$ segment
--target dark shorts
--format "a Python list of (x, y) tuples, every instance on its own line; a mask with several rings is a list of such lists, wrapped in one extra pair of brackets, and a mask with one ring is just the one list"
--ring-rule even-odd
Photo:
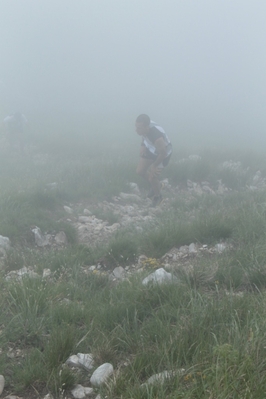
[[(141, 156), (141, 158), (150, 159), (151, 159), (155, 160), (157, 157), (158, 156), (154, 154), (147, 150), (146, 150), (145, 154)], [(162, 162), (163, 167), (167, 166), (170, 160), (171, 156), (171, 154), (167, 156)]]

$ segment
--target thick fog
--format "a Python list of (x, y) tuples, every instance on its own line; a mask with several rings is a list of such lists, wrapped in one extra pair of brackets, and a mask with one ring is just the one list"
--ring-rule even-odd
[(22, 0), (0, 0), (0, 41), (1, 45), (0, 86), (1, 116), (20, 109), (31, 119), (43, 120), (68, 119), (74, 126), (76, 121), (105, 121), (105, 126), (117, 125), (125, 135), (134, 134), (134, 118), (141, 113), (147, 113), (166, 129), (173, 141), (182, 139), (204, 145), (219, 143), (252, 145), (266, 143), (266, 80), (265, 76), (266, 66), (266, 2), (262, 0), (131, 0)]

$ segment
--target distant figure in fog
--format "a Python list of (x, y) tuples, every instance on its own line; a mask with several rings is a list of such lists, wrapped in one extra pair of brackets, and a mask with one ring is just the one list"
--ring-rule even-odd
[(6, 137), (10, 147), (10, 149), (23, 153), (24, 149), (24, 136), (25, 128), (28, 123), (27, 119), (26, 119), (25, 115), (20, 112), (16, 112), (14, 113), (9, 115), (3, 120), (4, 124)]
[(152, 199), (152, 205), (156, 206), (161, 203), (163, 198), (161, 194), (161, 185), (159, 179), (160, 174), (162, 170), (169, 162), (172, 152), (172, 146), (170, 141), (163, 128), (155, 123), (154, 121), (151, 121), (149, 116), (145, 114), (142, 114), (137, 117), (135, 124), (136, 132), (142, 137), (142, 141), (140, 151), (140, 157), (136, 172), (150, 183), (151, 188), (147, 196)]

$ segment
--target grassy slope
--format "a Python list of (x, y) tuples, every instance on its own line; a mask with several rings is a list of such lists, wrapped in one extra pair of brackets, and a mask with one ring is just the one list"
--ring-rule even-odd
[[(63, 145), (59, 139), (54, 141), (52, 150), (48, 147), (49, 141), (40, 143), (42, 152), (49, 152), (48, 163), (34, 162), (34, 155), (18, 158), (3, 151), (1, 158), (0, 179), (1, 194), (0, 201), (1, 234), (10, 237), (15, 249), (9, 253), (0, 280), (1, 287), (0, 342), (0, 372), (7, 380), (6, 390), (33, 397), (51, 390), (57, 398), (76, 383), (88, 384), (88, 372), (73, 372), (62, 365), (68, 356), (78, 352), (93, 353), (97, 366), (109, 360), (118, 371), (115, 383), (102, 388), (102, 394), (114, 398), (265, 398), (265, 298), (266, 272), (265, 266), (266, 192), (247, 192), (242, 189), (258, 168), (265, 171), (263, 160), (247, 154), (204, 152), (198, 164), (187, 161), (181, 164), (176, 163), (182, 156), (174, 158), (165, 173), (173, 183), (182, 185), (187, 178), (194, 181), (223, 179), (226, 184), (240, 189), (223, 197), (182, 195), (173, 201), (172, 208), (163, 215), (156, 228), (137, 235), (118, 234), (101, 254), (76, 244), (73, 231), (66, 231), (74, 244), (59, 252), (41, 253), (33, 248), (29, 232), (31, 226), (37, 225), (44, 231), (58, 231), (66, 227), (57, 222), (61, 217), (62, 205), (85, 199), (92, 202), (108, 198), (124, 190), (128, 181), (137, 181), (134, 172), (134, 158), (121, 157), (121, 147), (108, 151), (102, 147), (95, 152), (86, 151), (86, 146)], [(92, 264), (98, 256), (111, 252), (116, 265), (122, 252), (131, 261), (138, 254), (144, 253), (151, 257), (160, 257), (170, 248), (192, 242), (214, 243), (227, 239), (235, 248), (219, 256), (200, 260), (191, 275), (175, 272), (181, 283), (164, 287), (142, 287), (141, 280), (150, 270), (114, 287), (104, 275), (84, 274), (81, 266)], [(39, 272), (49, 267), (54, 274), (48, 281), (25, 279), (20, 283), (4, 281), (5, 271), (25, 266), (36, 266)], [(139, 388), (152, 374), (166, 370), (175, 370), (185, 368), (185, 374), (177, 376), (160, 386)], [(219, 168), (220, 162), (235, 158), (251, 168), (242, 173), (224, 172)], [(56, 191), (47, 190), (46, 183), (59, 182)]]

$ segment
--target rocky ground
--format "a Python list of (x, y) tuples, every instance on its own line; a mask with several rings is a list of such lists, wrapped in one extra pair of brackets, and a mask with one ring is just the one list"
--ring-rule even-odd
[[(187, 180), (187, 185), (183, 188), (171, 186), (167, 178), (162, 183), (162, 191), (164, 199), (158, 207), (151, 207), (151, 200), (146, 197), (145, 193), (142, 193), (136, 183), (129, 183), (127, 193), (122, 192), (108, 201), (100, 201), (97, 205), (86, 202), (64, 205), (65, 216), (60, 220), (71, 224), (76, 229), (79, 243), (93, 247), (107, 244), (118, 231), (128, 228), (132, 231), (142, 232), (144, 228), (153, 228), (158, 222), (158, 216), (163, 212), (171, 209), (171, 202), (181, 196), (189, 201), (192, 197), (204, 195), (219, 196), (227, 195), (231, 191), (219, 180), (214, 187), (207, 181), (198, 183)], [(174, 248), (160, 259), (151, 259), (142, 254), (134, 263), (125, 267), (119, 266), (109, 269), (103, 258), (97, 264), (84, 267), (84, 273), (104, 273), (110, 275), (111, 279), (118, 280), (128, 277), (136, 271), (140, 271), (147, 266), (156, 268), (163, 267), (167, 270), (171, 270), (177, 267), (186, 266), (188, 269), (192, 259), (224, 251), (229, 246), (225, 243), (219, 243), (214, 247), (202, 246), (191, 242), (190, 245)], [(32, 230), (36, 247), (48, 249), (57, 248), (62, 248), (68, 245), (66, 234), (62, 231), (56, 234), (49, 234), (41, 231), (37, 225)], [(266, 179), (262, 178), (260, 170), (253, 176), (252, 185), (244, 188), (246, 190), (258, 190), (266, 187)], [(33, 277), (36, 276), (36, 271), (25, 267), (19, 270), (11, 271), (7, 274), (6, 279), (21, 278), (25, 274), (29, 274)], [(2, 237), (0, 241), (0, 247), (3, 257), (10, 244), (8, 237)], [(226, 162), (225, 167), (238, 168), (238, 164)], [(45, 269), (42, 274), (45, 278), (50, 275), (50, 271)]]
[[(219, 180), (214, 188), (208, 181), (198, 183), (188, 180), (186, 187), (172, 187), (166, 178), (163, 182), (163, 202), (155, 208), (151, 207), (151, 201), (144, 196), (135, 183), (129, 183), (128, 193), (121, 193), (110, 201), (101, 201), (97, 206), (87, 203), (68, 204), (64, 206), (65, 215), (63, 219), (74, 226), (77, 232), (79, 242), (85, 245), (92, 246), (105, 244), (121, 229), (130, 228), (140, 232), (148, 226), (154, 225), (160, 213), (171, 208), (171, 201), (179, 195), (189, 196), (206, 194), (215, 196), (226, 195), (230, 190)], [(155, 281), (159, 283), (166, 283), (177, 279), (170, 273), (178, 268), (185, 268), (188, 272), (201, 257), (216, 255), (230, 248), (228, 244), (222, 242), (211, 247), (205, 244), (190, 243), (190, 245), (173, 248), (159, 259), (149, 258), (143, 254), (132, 264), (124, 267), (120, 266), (111, 269), (103, 262), (83, 267), (83, 272), (108, 275), (111, 280), (117, 283), (140, 271), (149, 268), (150, 273), (141, 283), (146, 284), (150, 281)], [(95, 397), (99, 399), (93, 388), (98, 387), (115, 373), (111, 364), (105, 363), (93, 372), (90, 379), (91, 387), (76, 386), (72, 393), (72, 397), (77, 398)], [(32, 230), (36, 247), (45, 248), (64, 247), (68, 245), (66, 234), (62, 231), (54, 235), (43, 232), (36, 225)], [(21, 280), (25, 274), (33, 278), (39, 277), (48, 278), (51, 274), (50, 269), (45, 269), (42, 276), (38, 276), (35, 269), (24, 267), (19, 270), (10, 271), (5, 275), (6, 280)], [(67, 362), (68, 367), (82, 367), (89, 370), (93, 367), (93, 360), (90, 354), (73, 354)], [(254, 176), (250, 186), (245, 187), (246, 190), (257, 190), (266, 188), (266, 181), (259, 170)], [(151, 376), (147, 383), (152, 383), (157, 380), (166, 378), (173, 373), (183, 373), (185, 370), (167, 370), (161, 375)], [(11, 245), (8, 237), (0, 237), (0, 248), (3, 259)], [(8, 356), (19, 357), (22, 355), (11, 348)], [(0, 396), (4, 386), (4, 378), (0, 375)], [(239, 164), (229, 163), (223, 167), (238, 168)], [(16, 399), (18, 396), (8, 395), (5, 399)], [(47, 394), (43, 399), (52, 399), (52, 395)]]

